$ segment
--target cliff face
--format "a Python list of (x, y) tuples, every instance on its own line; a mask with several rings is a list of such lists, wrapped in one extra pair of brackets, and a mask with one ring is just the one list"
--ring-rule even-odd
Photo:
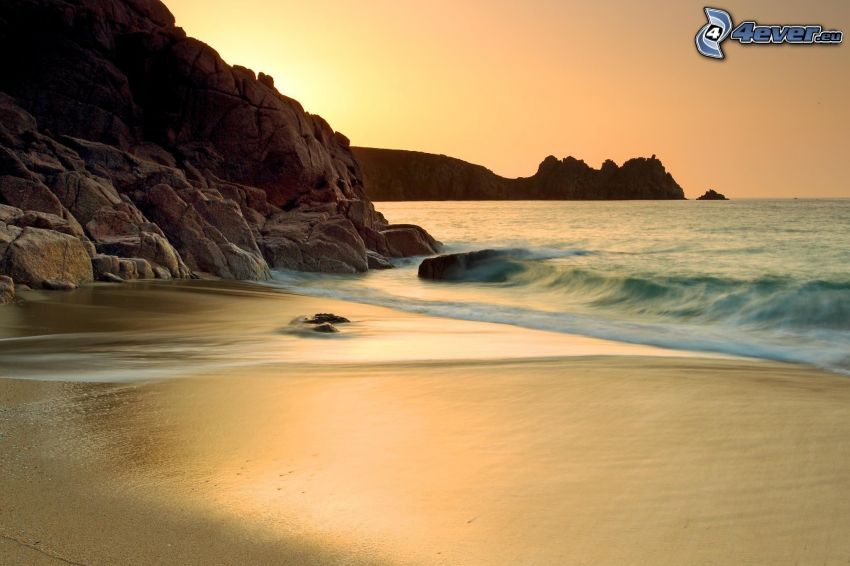
[(499, 176), (484, 167), (446, 156), (412, 151), (354, 147), (352, 151), (362, 167), (365, 187), (370, 197), (377, 201), (431, 200), (500, 200), (509, 198), (510, 180)]
[(418, 200), (622, 200), (645, 199), (685, 199), (683, 190), (655, 157), (632, 159), (619, 166), (609, 159), (597, 171), (582, 161), (569, 157), (561, 160), (549, 155), (540, 165), (535, 175), (526, 178), (510, 179), (499, 176), (484, 167), (441, 155), (407, 151), (354, 147), (352, 151), (362, 166), (367, 194), (375, 201)]
[[(434, 253), (437, 243), (418, 227), (389, 225), (364, 194), (361, 171), (347, 140), (318, 116), (307, 114), (297, 101), (278, 93), (270, 76), (226, 64), (212, 48), (186, 35), (159, 0), (5, 0), (0, 6), (0, 48), (5, 55), (0, 85), (0, 205), (5, 205), (0, 230), (12, 235), (0, 241), (0, 274), (10, 270), (8, 248), (17, 229), (57, 232), (76, 238), (92, 259), (95, 277), (104, 270), (121, 271), (122, 259), (138, 260), (137, 276), (185, 277), (196, 271), (225, 277), (256, 279), (268, 277), (268, 266), (319, 271), (352, 272), (367, 269), (367, 256), (395, 256)], [(29, 213), (45, 215), (38, 227), (21, 218)], [(124, 275), (133, 276), (125, 263)]]

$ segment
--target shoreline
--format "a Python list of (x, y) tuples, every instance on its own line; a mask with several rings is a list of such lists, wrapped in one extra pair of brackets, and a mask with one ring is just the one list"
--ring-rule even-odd
[[(581, 356), (628, 355), (738, 359), (728, 355), (667, 349), (497, 323), (481, 322), (415, 313), (373, 304), (297, 294), (260, 283), (217, 280), (198, 281), (136, 282), (120, 285), (98, 284), (63, 293), (26, 291), (26, 301), (0, 309), (0, 356), (8, 360), (0, 370), (0, 377), (80, 381), (127, 381), (153, 379), (228, 368), (234, 371), (278, 363), (306, 366), (317, 364), (348, 365), (403, 362), (418, 364), (490, 360), (570, 358)], [(329, 336), (311, 332), (291, 323), (297, 317), (329, 311), (351, 318), (352, 323), (340, 326), (341, 333)]]

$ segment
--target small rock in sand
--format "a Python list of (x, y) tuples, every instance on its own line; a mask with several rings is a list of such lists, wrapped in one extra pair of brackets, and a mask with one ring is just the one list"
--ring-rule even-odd
[(316, 326), (312, 329), (316, 332), (325, 333), (338, 333), (339, 331), (333, 324), (326, 322), (315, 325)]
[(344, 317), (330, 313), (317, 313), (311, 318), (307, 318), (303, 321), (308, 324), (312, 324), (321, 325), (325, 323), (339, 324), (340, 323), (348, 323), (351, 321)]

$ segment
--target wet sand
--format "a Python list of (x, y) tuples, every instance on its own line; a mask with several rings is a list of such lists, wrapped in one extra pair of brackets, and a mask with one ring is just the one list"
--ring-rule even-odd
[[(570, 357), (552, 355), (568, 337), (422, 319), (358, 305), (333, 304), (356, 317), (350, 337), (326, 340), (270, 332), (280, 314), (315, 310), (318, 299), (259, 297), (215, 290), (210, 301), (199, 292), (140, 289), (121, 305), (104, 306), (105, 297), (49, 298), (77, 305), (44, 309), (53, 313), (97, 312), (88, 326), (68, 316), (41, 321), (41, 331), (76, 331), (76, 344), (95, 359), (99, 383), (64, 380), (60, 366), (82, 361), (45, 338), (0, 343), (3, 374), (31, 379), (0, 379), (0, 564), (246, 564), (845, 564), (850, 558), (850, 443), (850, 380), (804, 367), (734, 359), (666, 356), (655, 350), (616, 353), (593, 341), (574, 347)], [(169, 351), (153, 336), (147, 344), (183, 378), (141, 380), (128, 346), (147, 332), (185, 338)], [(535, 357), (526, 359), (462, 358), (465, 344), (478, 353), (477, 340), (526, 340)], [(381, 352), (380, 343), (397, 345), (402, 336), (447, 353), (441, 360), (405, 362)], [(0, 318), (8, 337), (33, 335), (33, 313)], [(159, 297), (148, 320), (125, 320), (129, 303), (151, 293)], [(241, 363), (227, 366), (206, 350), (230, 344)], [(181, 293), (186, 327), (175, 331), (171, 292)], [(52, 349), (43, 364), (20, 365), (28, 349)], [(234, 326), (223, 306), (236, 301), (246, 326)], [(312, 358), (322, 351), (337, 351), (330, 361)], [(269, 354), (271, 344), (283, 350), (283, 359)], [(110, 332), (90, 332), (106, 324)]]

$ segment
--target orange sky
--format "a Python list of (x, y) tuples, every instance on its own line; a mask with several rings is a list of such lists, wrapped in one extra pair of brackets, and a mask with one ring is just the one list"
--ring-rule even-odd
[[(696, 54), (693, 37), (704, 22), (703, 1), (584, 2), (565, 0), (382, 0), (336, 1), (244, 0), (235, 3), (213, 0), (165, 0), (186, 32), (212, 45), (227, 61), (271, 74), (281, 92), (299, 100), (308, 111), (321, 115), (358, 145), (418, 150), (449, 155), (482, 164), (505, 176), (529, 176), (546, 155), (575, 155), (597, 168), (606, 157), (621, 163), (629, 157), (657, 154), (691, 198), (712, 187), (733, 197), (850, 196), (850, 40), (839, 46), (743, 46), (727, 40), (725, 62), (711, 61)], [(750, 18), (766, 24), (816, 24), (850, 33), (850, 2), (843, 0), (800, 1), (754, 0), (720, 4), (739, 22)]]

